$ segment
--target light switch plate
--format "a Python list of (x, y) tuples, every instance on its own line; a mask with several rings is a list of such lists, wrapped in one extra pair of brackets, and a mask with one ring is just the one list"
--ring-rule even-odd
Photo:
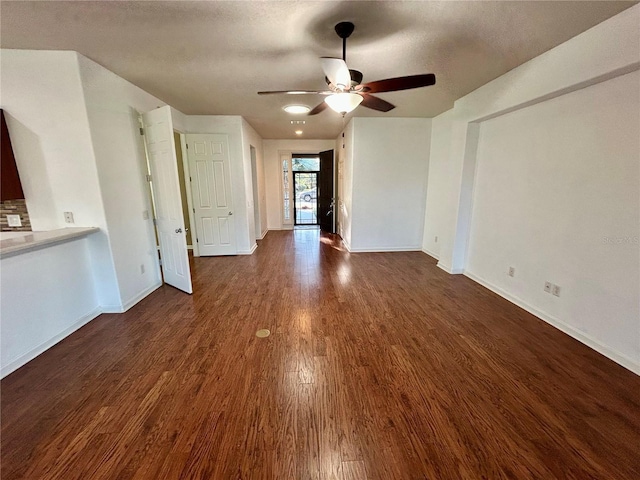
[(20, 215), (16, 214), (8, 214), (7, 216), (6, 214), (7, 222), (9, 227), (21, 227), (22, 225), (21, 219)]

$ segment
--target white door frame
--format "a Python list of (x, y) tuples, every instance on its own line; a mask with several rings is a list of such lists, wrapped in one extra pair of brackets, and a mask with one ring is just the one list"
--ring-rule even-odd
[(180, 139), (180, 144), (182, 155), (182, 159), (185, 182), (185, 187), (189, 219), (189, 223), (191, 227), (192, 248), (193, 256), (195, 257), (199, 257), (198, 242), (193, 240), (197, 238), (197, 234), (195, 220), (192, 194), (191, 187), (191, 177), (188, 160), (188, 150), (186, 144), (186, 134), (177, 130), (175, 130), (179, 133)]
[(252, 180), (253, 204), (254, 208), (253, 217), (255, 228), (255, 236), (254, 240), (258, 240), (262, 238), (262, 228), (260, 212), (260, 204), (258, 179), (257, 156), (256, 146), (250, 145), (251, 176)]

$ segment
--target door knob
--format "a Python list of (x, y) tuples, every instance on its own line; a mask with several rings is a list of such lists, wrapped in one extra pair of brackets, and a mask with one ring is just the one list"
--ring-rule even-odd
[(234, 214), (230, 211), (228, 214), (230, 216)]
[(175, 233), (180, 233), (182, 232), (182, 228), (177, 228), (176, 230), (175, 228)]

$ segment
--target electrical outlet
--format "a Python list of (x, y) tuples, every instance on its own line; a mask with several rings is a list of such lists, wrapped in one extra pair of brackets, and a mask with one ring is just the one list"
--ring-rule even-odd
[(145, 268), (144, 264), (141, 264), (140, 267), (140, 273), (143, 274), (145, 273)]
[(439, 242), (438, 241), (438, 236), (435, 236), (434, 244), (435, 243)]
[(74, 222), (73, 212), (64, 212), (64, 216), (65, 220), (66, 223), (73, 224)]
[(552, 294), (557, 297), (561, 296), (560, 295), (560, 286), (556, 285), (553, 285), (552, 288)]
[(545, 282), (544, 289), (545, 292), (550, 293), (552, 292), (552, 284), (549, 282)]
[(7, 225), (10, 227), (21, 227), (22, 225), (21, 218), (19, 214), (8, 214), (7, 216), (6, 214), (7, 221)]
[(515, 275), (515, 268), (513, 267), (509, 267), (508, 274), (510, 277), (514, 277)]

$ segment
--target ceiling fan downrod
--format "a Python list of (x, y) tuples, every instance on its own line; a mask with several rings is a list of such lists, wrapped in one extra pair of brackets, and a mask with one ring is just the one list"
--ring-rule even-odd
[(353, 23), (349, 22), (340, 22), (335, 26), (335, 30), (338, 36), (343, 39), (343, 45), (342, 43), (343, 49), (342, 58), (346, 63), (346, 40), (353, 32), (355, 27)]

